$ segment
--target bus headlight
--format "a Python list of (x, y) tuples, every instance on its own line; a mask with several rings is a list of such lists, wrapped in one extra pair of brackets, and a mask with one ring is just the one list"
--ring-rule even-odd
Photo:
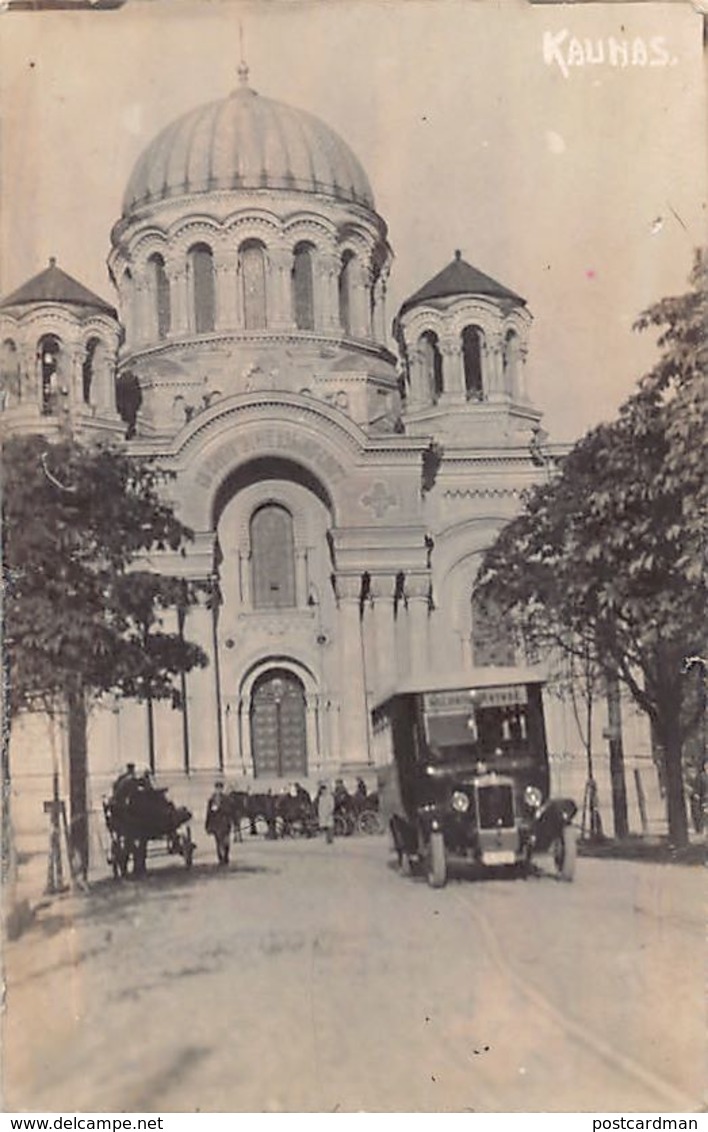
[(451, 802), (452, 808), (459, 813), (465, 813), (469, 808), (470, 803), (467, 794), (462, 791), (454, 791), (452, 795)]
[(537, 810), (541, 805), (543, 797), (540, 789), (536, 786), (532, 785), (528, 785), (525, 789), (524, 794), (524, 800), (527, 806), (533, 810)]

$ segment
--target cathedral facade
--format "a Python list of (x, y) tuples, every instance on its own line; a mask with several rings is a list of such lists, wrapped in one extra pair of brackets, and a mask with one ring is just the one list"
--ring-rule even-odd
[(171, 123), (144, 151), (130, 176), (107, 258), (117, 309), (51, 265), (1, 302), (3, 428), (121, 442), (135, 455), (157, 457), (174, 476), (169, 489), (180, 519), (195, 532), (185, 557), (155, 556), (153, 567), (211, 582), (220, 599), (189, 610), (184, 633), (209, 655), (210, 665), (185, 677), (183, 709), (125, 702), (110, 705), (91, 722), (91, 773), (110, 775), (129, 756), (170, 778), (220, 770), (232, 780), (273, 785), (331, 774), (353, 776), (374, 768), (369, 716), (372, 703), (401, 678), (514, 662), (490, 612), (474, 607), (471, 591), (482, 553), (519, 507), (521, 493), (544, 473), (533, 453), (542, 415), (530, 402), (524, 376), (531, 320), (524, 299), (470, 265), (459, 252), (395, 312), (385, 310), (392, 253), (365, 171), (346, 143), (321, 120), (255, 93), (242, 66), (237, 90)]

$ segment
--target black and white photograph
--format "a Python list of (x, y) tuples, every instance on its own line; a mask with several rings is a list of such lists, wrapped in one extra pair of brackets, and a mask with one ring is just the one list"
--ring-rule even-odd
[(7, 1113), (255, 1114), (322, 1113), (705, 1113), (706, 588), (706, 192), (705, 17), (700, 4), (465, 0), (7, 0), (0, 15), (0, 446), (2, 517), (2, 1034), (0, 1108)]

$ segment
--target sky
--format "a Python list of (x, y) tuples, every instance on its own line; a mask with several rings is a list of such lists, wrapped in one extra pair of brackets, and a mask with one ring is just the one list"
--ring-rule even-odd
[(118, 11), (4, 13), (0, 19), (0, 293), (6, 294), (46, 266), (49, 257), (103, 297), (116, 302), (105, 263), (126, 183), (141, 152), (162, 127), (197, 105), (224, 97), (236, 86), (241, 24), (251, 84), (261, 94), (305, 109), (328, 122), (354, 150), (367, 172), (394, 251), (388, 314), (450, 261), (458, 247), (466, 260), (526, 298), (534, 319), (528, 363), (528, 387), (553, 441), (572, 441), (601, 420), (609, 420), (657, 355), (654, 337), (631, 331), (638, 313), (661, 296), (685, 291), (694, 248), (705, 238), (706, 122), (701, 17), (689, 3), (530, 4), (520, 0), (131, 0)]

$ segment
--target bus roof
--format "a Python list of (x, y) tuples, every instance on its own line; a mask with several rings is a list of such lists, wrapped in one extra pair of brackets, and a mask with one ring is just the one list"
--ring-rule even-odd
[(425, 677), (419, 676), (408, 676), (400, 679), (382, 694), (376, 697), (372, 707), (375, 710), (397, 695), (460, 690), (514, 685), (543, 684), (547, 678), (546, 671), (538, 667), (484, 666), (461, 671), (443, 672)]

